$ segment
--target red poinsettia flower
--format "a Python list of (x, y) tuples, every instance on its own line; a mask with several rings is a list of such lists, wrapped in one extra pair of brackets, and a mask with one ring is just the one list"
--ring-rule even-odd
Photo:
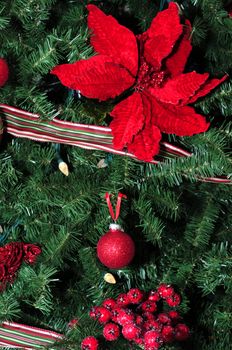
[(115, 18), (106, 15), (94, 5), (88, 5), (89, 14), (88, 19), (88, 26), (92, 32), (91, 43), (98, 55), (85, 60), (81, 60), (71, 64), (64, 64), (54, 67), (51, 73), (57, 75), (63, 85), (80, 91), (85, 97), (98, 99), (102, 101), (116, 97), (129, 88), (133, 88), (133, 93), (116, 105), (110, 114), (114, 118), (110, 125), (112, 131), (114, 148), (121, 150), (126, 148), (141, 160), (150, 161), (159, 151), (159, 142), (161, 138), (161, 132), (183, 136), (188, 136), (206, 131), (209, 126), (204, 117), (196, 113), (193, 107), (187, 106), (207, 94), (227, 77), (209, 80), (209, 73), (201, 74), (194, 71), (183, 73), (188, 58), (191, 51), (190, 35), (191, 27), (187, 20), (183, 26), (180, 21), (178, 5), (171, 1), (167, 10), (160, 12), (153, 20), (149, 29), (137, 37), (128, 29), (117, 22)]

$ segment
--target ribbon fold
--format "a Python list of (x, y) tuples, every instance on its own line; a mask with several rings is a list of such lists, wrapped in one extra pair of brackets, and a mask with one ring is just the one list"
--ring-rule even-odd
[(116, 210), (115, 214), (112, 206), (111, 199), (112, 195), (107, 192), (105, 195), (105, 197), (109, 210), (111, 216), (114, 221), (116, 222), (120, 214), (120, 211), (122, 198), (125, 198), (126, 200), (127, 196), (126, 195), (119, 192), (118, 194), (116, 206)]

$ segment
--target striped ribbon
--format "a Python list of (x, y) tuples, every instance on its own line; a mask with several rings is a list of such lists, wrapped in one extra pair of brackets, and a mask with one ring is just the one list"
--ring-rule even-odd
[(0, 346), (8, 348), (34, 349), (40, 349), (53, 344), (63, 338), (63, 335), (60, 334), (53, 331), (42, 329), (35, 327), (28, 326), (21, 324), (10, 322), (3, 322), (0, 326)]
[[(38, 114), (34, 114), (20, 109), (3, 104), (0, 104), (0, 110), (4, 116), (6, 127), (6, 131), (13, 136), (31, 139), (37, 141), (59, 143), (77, 146), (85, 149), (96, 150), (100, 150), (120, 155), (128, 156), (132, 158), (137, 159), (135, 155), (131, 153), (114, 149), (112, 141), (113, 139), (112, 133), (110, 128), (101, 126), (80, 124), (60, 120), (55, 118), (51, 121), (43, 121)], [(181, 157), (187, 157), (191, 156), (191, 153), (167, 142), (161, 142), (161, 147), (159, 155), (163, 158), (168, 157), (170, 158), (174, 156)], [(223, 183), (226, 184), (232, 184), (231, 180), (225, 177), (211, 178), (204, 177), (198, 179), (205, 182)], [(160, 162), (154, 159), (151, 164), (157, 164)]]

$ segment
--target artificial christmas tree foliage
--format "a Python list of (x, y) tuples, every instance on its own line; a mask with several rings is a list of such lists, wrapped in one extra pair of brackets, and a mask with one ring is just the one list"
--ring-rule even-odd
[[(224, 0), (206, 1), (116, 0), (112, 1), (2, 0), (0, 15), (0, 57), (9, 65), (10, 77), (0, 89), (0, 118), (5, 128), (0, 148), (0, 250), (12, 243), (35, 244), (43, 250), (33, 264), (22, 262), (12, 283), (7, 283), (0, 295), (0, 318), (2, 323), (0, 342), (1, 347), (68, 349), (127, 350), (131, 345), (134, 349), (195, 350), (229, 350), (231, 346), (231, 219), (231, 96), (231, 45), (232, 21), (228, 14), (230, 3)], [(123, 200), (117, 222), (129, 235), (136, 248), (133, 260), (113, 270), (100, 262), (97, 256), (97, 246), (113, 219), (109, 215), (104, 196), (107, 191), (113, 194), (112, 202), (120, 192), (127, 194), (127, 200)], [(64, 86), (54, 73), (63, 66), (78, 69), (78, 79), (84, 86)], [(69, 176), (60, 173), (57, 155), (57, 143), (60, 157), (68, 166)], [(122, 328), (126, 336), (139, 336), (131, 341), (123, 337)], [(150, 162), (137, 161), (138, 157), (150, 159)], [(84, 96), (89, 88), (95, 96)], [(12, 261), (18, 266), (17, 256), (12, 255)], [(102, 81), (95, 81), (96, 73), (100, 75)], [(7, 269), (1, 266), (1, 277)], [(100, 160), (105, 167), (99, 167)]]

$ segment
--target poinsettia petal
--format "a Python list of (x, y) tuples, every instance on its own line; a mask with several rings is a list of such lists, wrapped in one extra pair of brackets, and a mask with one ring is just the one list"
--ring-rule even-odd
[(158, 154), (159, 152), (160, 146), (159, 148), (159, 143), (161, 139), (161, 133), (158, 127), (149, 123), (134, 137), (134, 138), (132, 143), (128, 145), (127, 150), (128, 148), (128, 151), (134, 154), (138, 159), (149, 162), (153, 160), (154, 156)]
[(169, 5), (168, 9), (158, 13), (158, 14), (153, 20), (150, 27), (146, 33), (148, 37), (144, 44), (144, 55), (148, 63), (152, 65), (156, 68), (160, 68), (161, 64), (161, 61), (171, 53), (176, 42), (182, 33), (183, 28), (180, 22), (178, 6), (173, 1)]
[(72, 89), (79, 90), (86, 97), (99, 99), (103, 101), (116, 96), (120, 94), (134, 84), (134, 79), (126, 69), (110, 61), (111, 60), (108, 56), (98, 55), (85, 60), (81, 60), (71, 64), (64, 64), (56, 66), (52, 69), (51, 73), (56, 75), (60, 80), (62, 84)]
[(138, 66), (138, 51), (136, 39), (135, 35), (127, 28), (119, 24), (117, 20), (113, 16), (108, 16), (97, 7), (94, 5), (88, 5), (87, 8), (89, 12), (88, 19), (88, 26), (92, 31), (91, 44), (94, 48), (97, 53), (111, 57), (112, 61), (120, 64), (125, 67), (135, 76), (137, 72)]
[(200, 88), (196, 94), (189, 99), (188, 103), (192, 103), (194, 102), (201, 97), (202, 97), (208, 94), (209, 93), (220, 84), (225, 81), (228, 77), (226, 74), (223, 78), (219, 79), (213, 79), (209, 80)]
[(114, 137), (113, 142), (115, 148), (120, 150), (127, 146), (127, 144), (131, 142), (133, 138), (142, 128), (144, 124), (144, 118), (145, 120), (143, 103), (141, 95), (136, 92), (130, 96), (126, 99), (122, 101), (114, 107), (113, 111), (109, 114), (114, 118), (110, 125)]
[(191, 25), (189, 21), (186, 21), (185, 26), (183, 26), (183, 36), (180, 41), (175, 50), (171, 55), (171, 56), (167, 58), (166, 62), (166, 66), (168, 70), (172, 77), (174, 77), (182, 73), (183, 73), (185, 66), (192, 49), (191, 40), (190, 42)]
[(163, 132), (169, 134), (174, 134), (178, 136), (191, 136), (199, 133), (204, 132), (208, 129), (209, 125), (206, 120), (202, 115), (197, 114), (193, 108), (188, 106), (174, 106), (169, 104), (163, 104), (154, 99), (153, 100), (153, 108), (154, 112), (153, 115), (153, 121), (156, 126)]
[(191, 97), (198, 91), (202, 84), (204, 84), (208, 78), (209, 74), (207, 73), (203, 74), (199, 74), (194, 71), (189, 73), (179, 75), (172, 79), (169, 79), (165, 85), (161, 88), (150, 88), (149, 91), (152, 95), (152, 96), (156, 97), (159, 101), (176, 105), (181, 103), (182, 104), (186, 104)]

